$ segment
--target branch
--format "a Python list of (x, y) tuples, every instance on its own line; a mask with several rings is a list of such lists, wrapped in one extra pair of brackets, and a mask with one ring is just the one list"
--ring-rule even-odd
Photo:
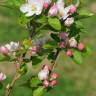
[(52, 64), (52, 70), (53, 72), (56, 65), (56, 60), (59, 54), (60, 50), (61, 49), (57, 49), (56, 53), (55, 54), (55, 59), (51, 62)]
[(10, 96), (12, 89), (16, 82), (21, 76), (20, 74), (17, 75), (16, 73), (15, 75), (10, 85), (9, 83), (6, 87), (6, 91), (5, 96)]

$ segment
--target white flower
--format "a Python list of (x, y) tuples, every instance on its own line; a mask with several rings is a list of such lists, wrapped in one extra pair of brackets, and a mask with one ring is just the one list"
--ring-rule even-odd
[(69, 12), (71, 7), (73, 6), (71, 5), (69, 6), (64, 8), (64, 1), (62, 0), (58, 0), (57, 3), (59, 14), (59, 18), (64, 20), (71, 14)]
[(49, 0), (44, 0), (44, 3), (47, 3), (49, 4), (53, 1)]
[(18, 43), (16, 42), (10, 42), (10, 44), (6, 44), (5, 46), (8, 50), (12, 52), (12, 51), (16, 51), (19, 47), (19, 41)]
[(1, 72), (0, 75), (0, 81), (2, 81), (6, 79), (6, 75)]
[(71, 47), (77, 47), (77, 42), (75, 38), (73, 36), (69, 41), (70, 48)]
[(74, 18), (72, 16), (71, 18), (67, 18), (65, 21), (65, 25), (68, 27), (70, 27), (74, 22)]
[(41, 70), (38, 74), (38, 78), (41, 80), (46, 80), (48, 77), (49, 71)]
[(21, 4), (20, 10), (21, 12), (27, 14), (25, 15), (29, 17), (30, 16), (37, 15), (41, 14), (43, 7), (44, 1), (42, 0), (27, 0), (27, 3), (23, 4), (22, 6)]

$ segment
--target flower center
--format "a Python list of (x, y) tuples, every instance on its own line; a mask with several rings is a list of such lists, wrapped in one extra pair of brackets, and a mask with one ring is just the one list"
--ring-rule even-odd
[(32, 7), (32, 11), (35, 11), (37, 9), (35, 4), (32, 4), (31, 9)]

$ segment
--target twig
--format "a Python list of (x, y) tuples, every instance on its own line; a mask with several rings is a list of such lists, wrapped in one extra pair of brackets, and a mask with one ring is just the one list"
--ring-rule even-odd
[(5, 96), (10, 96), (11, 94), (12, 89), (16, 82), (20, 77), (22, 75), (18, 74), (18, 76), (16, 73), (15, 75), (10, 85), (9, 83), (6, 87), (6, 91)]
[(52, 63), (52, 70), (53, 72), (56, 65), (56, 60), (60, 51), (60, 49), (57, 49), (54, 59), (51, 63)]

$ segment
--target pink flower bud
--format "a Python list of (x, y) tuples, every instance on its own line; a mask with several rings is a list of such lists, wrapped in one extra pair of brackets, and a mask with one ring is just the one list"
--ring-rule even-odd
[(35, 55), (37, 51), (37, 47), (35, 46), (31, 48), (30, 49), (30, 53), (31, 55)]
[(49, 71), (51, 68), (50, 69), (49, 65), (45, 64), (42, 66), (42, 70)]
[(63, 33), (60, 33), (60, 38), (64, 40), (68, 37), (69, 33), (65, 32), (61, 32)]
[(44, 86), (47, 87), (49, 86), (49, 81), (48, 80), (44, 80), (43, 83)]
[(2, 73), (0, 73), (0, 81), (2, 81), (6, 79), (6, 75)]
[(58, 74), (56, 73), (52, 73), (51, 75), (51, 79), (56, 79), (58, 76)]
[(52, 80), (51, 84), (53, 87), (56, 86), (57, 83), (56, 80)]
[(72, 5), (69, 12), (72, 14), (76, 12), (77, 10), (76, 6), (74, 5)]
[(49, 5), (46, 1), (43, 6), (45, 10), (46, 9), (50, 6)]
[(67, 18), (65, 21), (65, 25), (68, 27), (70, 27), (74, 22), (74, 18), (72, 16), (71, 18)]
[(55, 4), (50, 8), (49, 12), (49, 16), (56, 16), (58, 12), (58, 8), (56, 4)]
[(60, 48), (65, 48), (65, 43), (64, 42), (60, 42), (59, 45)]
[(71, 50), (68, 50), (66, 53), (66, 55), (70, 57), (74, 55), (73, 54)]
[(6, 47), (2, 46), (0, 48), (0, 53), (4, 54), (8, 54), (8, 49)]
[(78, 48), (81, 52), (85, 47), (85, 45), (83, 43), (79, 43), (78, 46)]

